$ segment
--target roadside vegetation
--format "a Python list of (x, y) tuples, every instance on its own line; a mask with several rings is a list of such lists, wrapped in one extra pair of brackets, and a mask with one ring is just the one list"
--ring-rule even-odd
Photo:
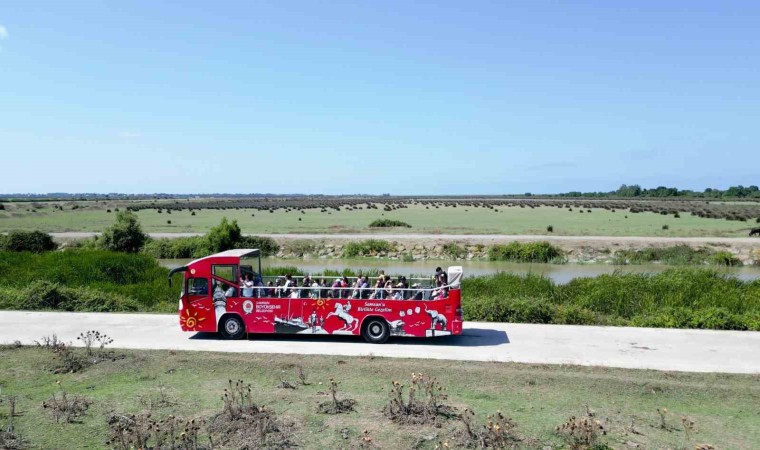
[[(5, 448), (218, 449), (261, 448), (357, 449), (384, 448), (451, 449), (572, 448), (719, 448), (752, 449), (760, 439), (760, 431), (752, 412), (760, 400), (757, 375), (692, 374), (620, 369), (451, 361), (384, 358), (161, 351), (112, 351), (101, 346), (96, 332), (88, 332), (94, 343), (88, 348), (74, 347), (48, 336), (33, 347), (0, 346), (0, 439)], [(67, 370), (65, 360), (88, 362)], [(720, 399), (705, 409), (705, 398)]]
[[(488, 276), (464, 278), (462, 287), (464, 294), (463, 307), (466, 320), (483, 321), (719, 329), (760, 330), (760, 280), (748, 282), (707, 269), (671, 269), (658, 274), (614, 274), (575, 279), (565, 285), (555, 284), (551, 279), (534, 274), (518, 275), (504, 273)], [(167, 282), (168, 270), (148, 255), (86, 250), (70, 250), (62, 252), (34, 253), (0, 252), (0, 309), (91, 311), (120, 311), (175, 312), (180, 284), (169, 287)], [(265, 267), (264, 275), (307, 275), (296, 267)], [(348, 269), (340, 271), (330, 270), (308, 274), (315, 277), (357, 276), (356, 271)]]
[(551, 279), (538, 275), (517, 275), (505, 273), (464, 279), (462, 285), (464, 294), (463, 307), (466, 319), (500, 322), (513, 322), (682, 328), (750, 330), (760, 331), (760, 280), (747, 282), (707, 269), (685, 269), (672, 269), (656, 274), (610, 274), (589, 278), (577, 278), (564, 285), (555, 284)]

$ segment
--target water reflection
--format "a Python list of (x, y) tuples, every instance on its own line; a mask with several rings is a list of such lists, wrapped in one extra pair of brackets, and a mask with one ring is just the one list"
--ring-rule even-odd
[[(295, 259), (263, 258), (262, 266), (294, 266), (308, 273), (317, 273), (326, 269), (339, 270), (350, 268), (354, 270), (384, 269), (388, 274), (411, 275), (432, 275), (436, 266), (463, 265), (465, 276), (477, 276), (503, 272), (508, 272), (520, 274), (533, 273), (540, 274), (550, 278), (561, 285), (579, 277), (593, 277), (618, 271), (626, 273), (657, 273), (672, 267), (658, 264), (619, 266), (604, 264), (566, 264), (562, 265), (476, 261), (451, 261), (437, 260), (406, 262), (389, 260), (363, 259)], [(720, 271), (746, 281), (760, 279), (760, 267), (741, 267), (737, 268), (719, 268)], [(187, 264), (190, 259), (164, 259), (159, 262), (167, 268), (174, 268)]]

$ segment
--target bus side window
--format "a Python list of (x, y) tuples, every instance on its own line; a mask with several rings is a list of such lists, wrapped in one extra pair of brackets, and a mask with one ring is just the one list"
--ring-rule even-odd
[(204, 296), (208, 295), (208, 280), (205, 278), (188, 278), (188, 294), (196, 296)]

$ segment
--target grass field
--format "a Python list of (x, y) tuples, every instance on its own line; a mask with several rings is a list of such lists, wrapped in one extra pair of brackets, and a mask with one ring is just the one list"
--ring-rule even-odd
[[(141, 210), (137, 213), (144, 230), (148, 232), (205, 232), (218, 223), (223, 216), (237, 220), (244, 233), (432, 233), (459, 234), (547, 234), (547, 227), (552, 226), (554, 235), (655, 236), (685, 237), (690, 236), (745, 236), (754, 223), (699, 217), (686, 213), (680, 214), (680, 218), (648, 212), (634, 213), (624, 210), (611, 211), (607, 209), (572, 210), (544, 206), (532, 208), (498, 206), (495, 210), (484, 208), (442, 206), (438, 208), (414, 204), (407, 208), (390, 211), (379, 209), (304, 211), (278, 209), (273, 212), (249, 209), (212, 210), (208, 209), (196, 210), (193, 216), (189, 210), (159, 213), (154, 209)], [(28, 205), (8, 205), (6, 211), (0, 211), (0, 232), (16, 229), (35, 229), (48, 232), (81, 231), (101, 231), (113, 222), (115, 213), (108, 213), (105, 205), (94, 205), (90, 202), (88, 206), (60, 211), (44, 204), (35, 212), (27, 211)], [(369, 224), (376, 219), (396, 219), (410, 224), (411, 228), (370, 229)]]
[[(6, 403), (0, 405), (0, 425), (6, 429), (9, 395), (17, 396), (15, 429), (33, 448), (56, 449), (103, 449), (109, 432), (106, 417), (111, 413), (137, 413), (150, 410), (156, 419), (168, 416), (206, 418), (222, 409), (221, 397), (229, 379), (240, 379), (252, 385), (255, 399), (294, 424), (288, 431), (293, 441), (305, 449), (338, 449), (361, 448), (363, 430), (367, 431), (375, 448), (433, 448), (440, 442), (448, 442), (455, 449), (465, 427), (458, 419), (445, 420), (440, 428), (429, 425), (397, 425), (382, 415), (393, 379), (408, 384), (411, 372), (435, 375), (447, 390), (449, 404), (461, 410), (466, 407), (473, 409), (479, 425), (498, 410), (515, 421), (524, 448), (560, 447), (562, 442), (553, 429), (571, 417), (586, 415), (586, 404), (609, 432), (600, 440), (615, 448), (625, 448), (627, 442), (638, 443), (641, 448), (692, 448), (706, 442), (719, 448), (753, 449), (760, 440), (760, 378), (756, 376), (670, 373), (635, 370), (425, 360), (286, 355), (227, 354), (163, 351), (116, 351), (124, 359), (107, 360), (73, 374), (52, 374), (50, 351), (40, 348), (0, 348), (0, 388)], [(41, 403), (65, 388), (69, 396), (84, 395), (93, 402), (79, 423), (56, 423)], [(327, 383), (332, 376), (340, 383), (338, 397), (356, 399), (355, 413), (327, 415), (318, 412), (317, 404), (327, 400)], [(311, 385), (299, 385), (296, 366), (301, 365)], [(283, 378), (298, 386), (296, 390), (277, 388)], [(687, 434), (680, 418), (694, 421), (694, 429)], [(657, 409), (667, 408), (663, 429)]]

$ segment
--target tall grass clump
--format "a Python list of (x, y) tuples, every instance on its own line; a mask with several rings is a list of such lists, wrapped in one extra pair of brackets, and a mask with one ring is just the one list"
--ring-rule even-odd
[(507, 244), (492, 245), (488, 250), (488, 256), (489, 260), (494, 261), (528, 262), (539, 263), (562, 262), (563, 254), (561, 249), (545, 241), (539, 242), (528, 242), (526, 243), (514, 242)]
[(69, 251), (43, 253), (39, 254), (27, 253), (0, 252), (0, 285), (11, 290), (19, 291), (40, 281), (48, 282), (64, 288), (86, 288), (100, 293), (117, 295), (135, 301), (141, 311), (171, 311), (175, 309), (181, 286), (175, 284), (174, 288), (170, 288), (167, 281), (168, 269), (161, 267), (154, 258), (146, 255), (96, 250), (67, 250)]
[(386, 253), (394, 250), (394, 246), (390, 243), (388, 241), (375, 239), (368, 239), (362, 241), (350, 242), (345, 245), (343, 249), (343, 256), (347, 258), (361, 256), (375, 256), (381, 253)]
[(615, 253), (613, 263), (619, 265), (636, 264), (659, 263), (670, 265), (697, 265), (709, 263), (720, 265), (732, 265), (724, 263), (727, 261), (739, 262), (729, 252), (718, 252), (723, 256), (724, 253), (728, 253), (732, 258), (722, 260), (713, 256), (717, 253), (709, 249), (703, 248), (696, 249), (684, 244), (659, 248), (652, 247), (636, 250), (620, 250)]
[(510, 321), (539, 323), (588, 324), (650, 326), (656, 327), (760, 330), (760, 280), (747, 282), (707, 269), (684, 269), (669, 269), (659, 274), (631, 274), (613, 273), (590, 278), (577, 278), (564, 285), (557, 285), (550, 279), (535, 274), (518, 275), (504, 273), (488, 276), (463, 279), (463, 307), (466, 320)]
[(377, 219), (370, 223), (369, 228), (373, 228), (401, 227), (410, 228), (413, 226), (405, 222), (397, 220), (389, 219)]

